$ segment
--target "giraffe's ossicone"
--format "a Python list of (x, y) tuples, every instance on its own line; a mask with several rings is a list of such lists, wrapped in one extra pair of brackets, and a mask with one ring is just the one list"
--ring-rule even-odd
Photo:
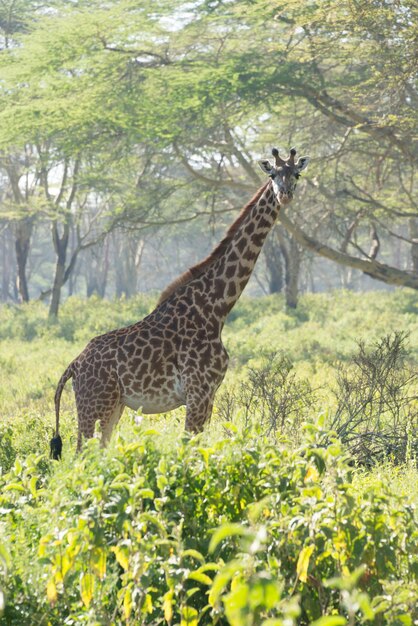
[(287, 160), (282, 159), (274, 148), (275, 165), (266, 160), (260, 161), (260, 167), (270, 177), (243, 209), (224, 237), (208, 257), (188, 270), (165, 289), (156, 307), (147, 317), (133, 325), (106, 333), (91, 340), (81, 354), (73, 360), (60, 379), (55, 395), (56, 433), (51, 442), (51, 456), (60, 459), (62, 443), (59, 433), (59, 411), (61, 394), (68, 379), (72, 378), (78, 417), (78, 449), (82, 448), (82, 439), (93, 437), (96, 421), (100, 422), (103, 445), (107, 443), (114, 427), (120, 419), (125, 405), (149, 415), (169, 411), (186, 404), (186, 430), (192, 433), (199, 433), (211, 415), (215, 394), (225, 375), (228, 364), (228, 355), (222, 343), (221, 334), (227, 315), (237, 301), (249, 279), (266, 237), (276, 220), (281, 206), (290, 202), (300, 173), (307, 165), (308, 157), (302, 157), (295, 163), (296, 150), (292, 149)]

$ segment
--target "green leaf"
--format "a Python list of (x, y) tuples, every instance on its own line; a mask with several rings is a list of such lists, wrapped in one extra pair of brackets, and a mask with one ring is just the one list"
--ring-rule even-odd
[(223, 603), (225, 608), (225, 612), (229, 622), (233, 626), (238, 626), (244, 622), (244, 616), (250, 608), (249, 595), (250, 588), (248, 584), (240, 580), (234, 579), (231, 585), (231, 590), (223, 599)]
[(153, 499), (155, 494), (154, 495), (154, 491), (148, 488), (141, 488), (137, 493), (138, 496), (144, 499)]
[(397, 615), (397, 621), (398, 621), (405, 626), (412, 626), (412, 619), (411, 615), (405, 614), (401, 614), (403, 615)]
[(217, 547), (225, 538), (237, 536), (247, 536), (251, 533), (248, 528), (240, 524), (234, 523), (229, 523), (223, 525), (216, 530), (213, 535), (210, 542), (209, 547), (209, 553), (214, 552)]
[(149, 523), (154, 525), (158, 530), (160, 534), (163, 538), (167, 538), (167, 532), (166, 528), (160, 519), (156, 517), (157, 516), (152, 514), (152, 513), (145, 512), (140, 515), (140, 519), (141, 521), (145, 521)]
[(124, 616), (126, 620), (129, 620), (132, 610), (132, 597), (131, 588), (129, 587), (125, 589), (125, 590), (123, 598), (123, 610)]
[(103, 580), (106, 574), (106, 552), (104, 548), (100, 547), (96, 547), (92, 552), (91, 565), (92, 569), (99, 579)]
[(152, 601), (152, 596), (148, 592), (145, 597), (141, 608), (141, 612), (144, 614), (152, 614), (152, 613), (154, 609)]
[(198, 611), (194, 608), (189, 606), (185, 606), (182, 610), (182, 614), (181, 619), (180, 626), (198, 626)]
[(4, 544), (0, 543), (0, 558), (2, 562), (3, 560), (4, 565), (9, 569), (11, 565), (11, 558)]
[(204, 557), (201, 553), (194, 549), (187, 549), (182, 552), (182, 558), (188, 556), (189, 556), (197, 560), (202, 563), (206, 562)]
[(188, 576), (188, 580), (193, 580), (209, 586), (211, 585), (213, 581), (210, 577), (203, 573), (198, 571), (194, 571), (196, 572), (191, 572)]
[(66, 575), (71, 568), (74, 562), (74, 559), (69, 556), (68, 551), (65, 551), (57, 561), (59, 564), (60, 573), (63, 579)]
[(120, 546), (119, 545), (111, 548), (111, 551), (114, 552), (116, 558), (119, 564), (125, 571), (128, 570), (129, 566), (129, 551), (128, 547), (124, 545)]
[(12, 483), (7, 485), (2, 489), (5, 491), (9, 491), (16, 490), (14, 491), (24, 492), (25, 490), (21, 483)]
[(217, 563), (209, 562), (201, 566), (197, 571), (201, 572), (212, 571), (219, 571), (220, 567), (221, 566)]
[(54, 580), (50, 579), (47, 584), (46, 592), (47, 598), (49, 603), (53, 606), (56, 604), (58, 597), (56, 585)]
[(146, 436), (150, 436), (160, 435), (159, 431), (155, 429), (147, 429), (142, 433), (144, 437)]
[(362, 564), (352, 572), (340, 577), (337, 577), (324, 581), (324, 586), (332, 588), (341, 589), (346, 589), (350, 591), (355, 588), (359, 580), (364, 573), (367, 569), (366, 564)]
[(173, 615), (173, 607), (172, 609), (173, 601), (173, 590), (169, 590), (164, 596), (163, 602), (163, 606), (164, 618), (166, 622), (171, 623)]
[(243, 570), (245, 566), (241, 560), (234, 560), (236, 561), (231, 561), (224, 566), (217, 575), (214, 580), (209, 594), (209, 604), (213, 607), (217, 604), (220, 597), (222, 593), (231, 580), (235, 575)]
[(33, 497), (36, 498), (38, 494), (37, 491), (36, 484), (37, 486), (38, 477), (33, 475), (29, 482), (29, 489)]

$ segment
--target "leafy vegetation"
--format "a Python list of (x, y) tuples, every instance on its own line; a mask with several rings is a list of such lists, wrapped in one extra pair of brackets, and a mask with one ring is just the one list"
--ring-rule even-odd
[[(261, 281), (287, 293), (290, 305), (296, 306), (298, 280), (308, 290), (340, 285), (369, 284), (362, 274), (393, 284), (418, 288), (418, 230), (415, 169), (417, 158), (417, 9), (415, 0), (291, 0), (270, 4), (264, 0), (187, 3), (164, 0), (154, 3), (152, 13), (144, 0), (53, 1), (48, 11), (40, 0), (4, 0), (0, 6), (0, 183), (5, 197), (0, 208), (1, 238), (8, 253), (0, 258), (2, 273), (0, 299), (26, 301), (41, 294), (51, 298), (50, 316), (58, 316), (61, 290), (112, 295), (136, 291), (144, 245), (155, 253), (156, 229), (164, 229), (164, 243), (157, 252), (167, 253), (168, 225), (208, 232), (229, 222), (229, 212), (241, 207), (262, 183), (256, 162), (277, 144), (283, 155), (293, 145), (312, 156), (307, 177), (301, 180), (291, 211), (281, 213), (269, 257), (275, 280)], [(335, 265), (319, 276), (322, 268), (306, 250), (330, 259)], [(191, 263), (178, 264), (175, 253), (166, 258), (166, 274), (176, 262), (178, 273)], [(160, 284), (161, 270), (153, 271), (151, 285)], [(189, 244), (184, 236), (182, 253)]]
[[(2, 371), (6, 373), (9, 388), (1, 388), (0, 466), (0, 623), (5, 625), (54, 624), (137, 624), (263, 626), (370, 624), (414, 625), (418, 600), (417, 516), (418, 473), (411, 453), (406, 462), (395, 466), (390, 452), (369, 471), (356, 466), (348, 450), (328, 428), (339, 408), (330, 390), (338, 381), (338, 374), (355, 366), (352, 354), (372, 355), (387, 344), (377, 339), (380, 331), (410, 330), (409, 351), (400, 360), (416, 369), (416, 293), (375, 293), (367, 302), (358, 294), (339, 293), (304, 297), (297, 312), (286, 313), (282, 296), (242, 301), (234, 310), (225, 333), (233, 365), (219, 397), (213, 422), (201, 437), (189, 440), (183, 436), (183, 411), (141, 420), (129, 411), (106, 451), (94, 440), (89, 442), (80, 456), (75, 455), (74, 401), (70, 390), (65, 394), (63, 427), (64, 461), (52, 463), (46, 455), (53, 422), (53, 391), (62, 369), (92, 335), (134, 320), (152, 307), (151, 300), (138, 299), (106, 303), (96, 298), (86, 304), (72, 298), (64, 303), (59, 323), (48, 320), (47, 309), (35, 304), (1, 308), (0, 326)], [(303, 344), (310, 341), (314, 332), (317, 344), (311, 361)], [(224, 394), (234, 394), (235, 404), (226, 415)], [(267, 367), (264, 355), (274, 347), (280, 349)], [(242, 402), (243, 385), (254, 401), (249, 406)], [(362, 353), (355, 344), (360, 340), (365, 342)], [(400, 376), (403, 366), (389, 371)]]
[(109, 451), (103, 452), (94, 440), (80, 458), (56, 468), (43, 468), (43, 459), (32, 457), (18, 462), (1, 480), (3, 528), (12, 565), (6, 580), (6, 624), (22, 624), (40, 620), (71, 623), (224, 624), (308, 624), (327, 615), (335, 619), (319, 623), (342, 624), (369, 621), (379, 624), (412, 623), (417, 597), (416, 524), (413, 505), (389, 485), (377, 479), (367, 484), (367, 492), (353, 487), (352, 471), (347, 466), (337, 443), (322, 447), (322, 429), (312, 427), (305, 433), (303, 446), (293, 451), (284, 441), (274, 445), (248, 431), (211, 444), (178, 439), (174, 445), (156, 433), (136, 428), (134, 442), (118, 439)]

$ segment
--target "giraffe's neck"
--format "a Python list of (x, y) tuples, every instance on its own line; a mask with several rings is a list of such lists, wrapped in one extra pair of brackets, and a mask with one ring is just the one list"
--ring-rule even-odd
[(214, 313), (223, 326), (226, 317), (241, 295), (250, 277), (267, 235), (272, 228), (277, 218), (280, 206), (273, 191), (272, 185), (269, 184), (258, 200), (250, 209), (248, 213), (229, 242), (224, 252), (207, 270), (204, 280), (210, 298)]

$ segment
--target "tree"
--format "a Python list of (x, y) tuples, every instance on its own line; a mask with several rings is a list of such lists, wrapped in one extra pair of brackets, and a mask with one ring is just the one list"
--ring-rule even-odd
[[(286, 150), (293, 144), (313, 157), (308, 180), (299, 184), (298, 196), (289, 213), (281, 214), (281, 224), (291, 236), (283, 257), (297, 259), (300, 246), (387, 283), (417, 287), (417, 208), (413, 165), (417, 162), (417, 121), (414, 112), (418, 96), (416, 76), (417, 9), (413, 1), (359, 0), (291, 0), (274, 4), (263, 2), (200, 3), (185, 10), (171, 0), (161, 1), (150, 14), (146, 1), (97, 2), (55, 3), (53, 12), (39, 12), (37, 21), (16, 38), (17, 44), (3, 51), (0, 126), (0, 147), (7, 156), (18, 146), (47, 146), (48, 169), (61, 174), (67, 163), (75, 189), (71, 208), (64, 206), (71, 196), (70, 187), (53, 212), (44, 186), (43, 201), (49, 204), (58, 263), (55, 276), (59, 285), (67, 272), (62, 257), (71, 230), (84, 219), (80, 210), (87, 188), (100, 199), (103, 210), (99, 220), (103, 237), (113, 223), (141, 228), (207, 215), (218, 223), (262, 182), (254, 162), (280, 139), (279, 149)], [(294, 292), (299, 261), (287, 264), (288, 282)]]
[[(35, 218), (35, 214), (33, 210), (31, 182), (26, 174), (31, 157), (29, 145), (22, 145), (22, 151), (0, 154), (0, 170), (3, 176), (3, 184), (5, 188), (5, 196), (3, 203), (7, 211), (6, 221), (10, 220), (10, 228), (13, 233), (17, 268), (16, 287), (21, 301), (25, 302), (29, 301), (29, 291), (26, 272), (27, 264)], [(0, 49), (5, 53), (16, 46), (18, 34), (26, 31), (30, 22), (39, 15), (42, 3), (32, 0), (4, 0), (0, 5)], [(4, 278), (3, 285), (3, 292), (9, 296), (9, 288), (6, 284), (6, 277), (8, 273), (8, 260), (5, 256), (3, 263)], [(7, 243), (5, 241), (4, 250), (6, 250)]]

